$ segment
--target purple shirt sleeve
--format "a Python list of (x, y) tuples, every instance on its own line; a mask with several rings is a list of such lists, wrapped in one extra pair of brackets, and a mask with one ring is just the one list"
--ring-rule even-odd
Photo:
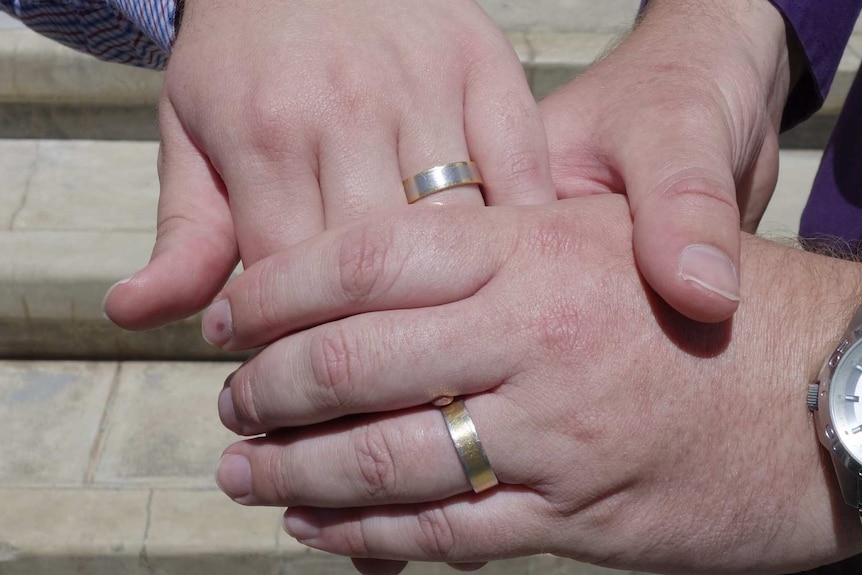
[[(807, 69), (789, 96), (785, 109), (782, 128), (787, 129), (810, 117), (823, 103), (837, 71), (838, 66), (862, 6), (862, 0), (769, 0), (782, 14), (789, 27), (798, 39), (803, 52)], [(641, 0), (642, 11), (650, 0)]]
[(862, 7), (862, 0), (769, 0), (781, 13), (799, 41), (808, 68), (790, 95), (785, 109), (783, 127), (788, 128), (810, 117), (822, 104), (830, 88), (846, 46)]

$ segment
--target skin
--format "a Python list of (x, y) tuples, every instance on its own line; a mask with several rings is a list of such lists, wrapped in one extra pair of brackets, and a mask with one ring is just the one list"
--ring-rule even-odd
[[(617, 51), (571, 88), (575, 94), (565, 123), (547, 128), (574, 130), (562, 138), (550, 133), (550, 141), (565, 144), (550, 152), (556, 173), (581, 176), (574, 190), (552, 186), (544, 131), (517, 57), (503, 35), (472, 0), (366, 2), (364, 11), (346, 10), (340, 1), (257, 2), (253, 11), (224, 0), (187, 1), (181, 32), (169, 65), (161, 105), (160, 199), (157, 242), (149, 266), (114, 286), (105, 298), (104, 311), (114, 322), (128, 329), (150, 329), (186, 317), (206, 307), (224, 284), (239, 258), (246, 267), (282, 248), (365, 215), (405, 207), (400, 181), (432, 165), (471, 158), (479, 164), (485, 181), (484, 202), (491, 205), (539, 203), (603, 190), (627, 193), (635, 223), (634, 252), (646, 280), (673, 307), (696, 320), (714, 322), (731, 317), (739, 301), (739, 229), (754, 229), (777, 178), (777, 129), (790, 78), (783, 20), (765, 0), (734, 0), (706, 7), (688, 0), (654, 0), (645, 21)], [(475, 206), (484, 200), (477, 189), (459, 188), (425, 201)]]
[(479, 164), (485, 184), (483, 197), (476, 186), (459, 188), (419, 201), (452, 205), (525, 204), (554, 201), (544, 129), (518, 59), (507, 39), (474, 2), (467, 0), (364, 2), (362, 11), (337, 0), (256, 1), (252, 10), (246, 4), (219, 0), (188, 0), (181, 29), (167, 72), (160, 107), (160, 196), (157, 240), (150, 264), (107, 294), (104, 311), (116, 323), (128, 329), (151, 329), (196, 313), (210, 303), (240, 259), (246, 267), (280, 249), (373, 212), (407, 207), (401, 180), (433, 166), (470, 158)]
[[(726, 319), (738, 306), (740, 230), (754, 233), (775, 186), (778, 173), (778, 132), (793, 73), (782, 16), (765, 0), (736, 0), (719, 3), (654, 0), (639, 26), (606, 58), (541, 104), (548, 132), (552, 170), (558, 198), (567, 198), (600, 193), (624, 193), (628, 198), (634, 225), (633, 248), (638, 266), (650, 286), (678, 311), (696, 320), (710, 322)], [(710, 256), (691, 246), (714, 248), (719, 251)], [(704, 259), (685, 258), (700, 252)]]
[[(695, 323), (672, 311), (645, 286), (630, 251), (632, 228), (626, 203), (619, 195), (598, 195), (543, 207), (413, 210), (326, 233), (252, 266), (222, 294), (234, 312), (236, 345), (256, 346), (259, 332), (276, 323), (292, 333), (265, 348), (233, 375), (219, 401), (226, 426), (240, 434), (274, 433), (228, 447), (217, 475), (224, 492), (245, 505), (287, 505), (286, 529), (303, 543), (334, 553), (401, 560), (475, 561), (545, 552), (617, 568), (677, 573), (793, 572), (862, 552), (862, 530), (855, 512), (840, 502), (832, 469), (817, 441), (805, 401), (806, 388), (862, 298), (860, 265), (813, 255), (747, 236), (743, 237), (743, 303), (733, 321), (711, 326)], [(427, 404), (441, 394), (464, 396), (484, 446), (502, 485), (481, 496), (472, 495), (438, 410)]]
[[(229, 448), (218, 475), (226, 492), (245, 504), (290, 505), (285, 526), (300, 540), (329, 551), (363, 557), (471, 561), (543, 551), (619, 567), (676, 571), (734, 572), (805, 568), (857, 552), (858, 526), (839, 504), (798, 393), (853, 309), (856, 267), (738, 237), (739, 224), (755, 226), (774, 183), (777, 166), (776, 128), (791, 79), (783, 23), (765, 2), (728, 2), (723, 9), (690, 12), (691, 2), (657, 2), (643, 24), (615, 53), (545, 104), (555, 188), (560, 197), (600, 195), (542, 208), (378, 212), (357, 227), (321, 235), (295, 249), (279, 250), (321, 230), (291, 236), (244, 255), (239, 214), (221, 211), (216, 227), (201, 225), (213, 202), (182, 199), (180, 212), (164, 209), (166, 225), (151, 268), (163, 271), (119, 286), (107, 310), (133, 327), (140, 318), (172, 318), (134, 298), (171, 278), (171, 269), (200, 262), (182, 253), (220, 258), (230, 243), (231, 222), (244, 260), (261, 262), (223, 292), (204, 320), (210, 341), (232, 350), (285, 336), (238, 372), (219, 401), (225, 424), (241, 433), (297, 428)], [(470, 396), (469, 407), (504, 486), (479, 500), (470, 495), (437, 411), (423, 405), (443, 393)], [(733, 273), (694, 277), (684, 271), (683, 256), (690, 245), (714, 247), (726, 256)], [(210, 153), (187, 147), (182, 166), (207, 165), (210, 187), (236, 190)], [(650, 295), (644, 281), (683, 313), (702, 321), (719, 321), (741, 307), (736, 321), (711, 328), (688, 322)], [(303, 450), (344, 455), (308, 466)], [(327, 229), (373, 211), (362, 207), (344, 219), (322, 217)], [(722, 404), (740, 388), (752, 394), (745, 406)], [(647, 364), (621, 362), (608, 346), (651, 361)], [(433, 486), (415, 461), (439, 463)], [(203, 251), (190, 239), (210, 238), (214, 229), (224, 236)], [(737, 432), (753, 420), (764, 428), (753, 438)], [(329, 261), (333, 275), (299, 274)], [(680, 52), (687, 54), (687, 67), (668, 66)], [(739, 266), (758, 272), (740, 283)], [(704, 395), (689, 394), (692, 380), (700, 382)], [(378, 413), (344, 421), (332, 419), (356, 413)], [(787, 346), (796, 352), (776, 367)], [(165, 308), (184, 296), (170, 293)], [(201, 150), (192, 129), (185, 136)]]
[[(224, 490), (241, 503), (287, 505), (286, 528), (303, 542), (335, 553), (398, 559), (473, 561), (545, 551), (614, 567), (669, 572), (777, 572), (813, 567), (859, 552), (857, 519), (839, 500), (832, 471), (817, 442), (804, 403), (804, 388), (858, 303), (858, 267), (742, 236), (742, 249), (741, 304), (735, 321), (710, 328), (675, 315), (645, 286), (649, 268), (627, 248), (664, 231), (638, 235), (652, 202), (673, 212), (681, 197), (695, 223), (703, 212), (719, 219), (738, 194), (744, 227), (755, 227), (773, 185), (778, 162), (774, 136), (791, 77), (782, 26), (763, 46), (735, 44), (670, 12), (644, 23), (613, 55), (544, 103), (556, 189), (561, 197), (600, 196), (533, 209), (414, 213), (376, 220), (267, 259), (227, 289), (207, 317), (228, 348), (241, 349), (289, 333), (235, 373), (220, 398), (220, 411), (227, 427), (248, 434), (289, 429), (228, 448), (218, 474)], [(471, 495), (437, 411), (426, 404), (440, 394), (464, 395), (503, 486), (480, 498)], [(670, 53), (662, 53), (658, 40), (684, 23), (695, 31), (705, 54), (710, 40), (724, 45), (710, 59), (676, 71), (660, 64), (679, 50), (695, 49), (681, 34)], [(720, 16), (776, 19), (747, 1), (741, 12), (712, 14), (712, 28), (746, 23)], [(689, 194), (691, 181), (717, 183), (710, 192)], [(647, 122), (643, 129), (625, 115), (633, 106)], [(643, 144), (648, 134), (667, 134), (658, 148)], [(685, 106), (683, 114), (667, 115), (668, 101)], [(302, 270), (325, 269), (323, 277)], [(654, 115), (666, 122), (648, 125)]]

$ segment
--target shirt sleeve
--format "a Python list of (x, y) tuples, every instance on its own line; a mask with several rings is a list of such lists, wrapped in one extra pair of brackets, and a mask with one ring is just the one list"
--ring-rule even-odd
[(0, 9), (18, 19), (35, 31), (74, 49), (90, 54), (100, 59), (154, 69), (165, 68), (174, 40), (174, 20), (176, 13), (176, 0), (0, 0)]
[(791, 93), (785, 108), (782, 128), (787, 129), (810, 117), (821, 107), (828, 93), (838, 69), (839, 64), (862, 7), (862, 0), (769, 0), (782, 14), (789, 27), (795, 35), (805, 61), (806, 69)]
[[(806, 69), (789, 96), (782, 123), (782, 129), (788, 129), (811, 116), (821, 107), (832, 84), (845, 48), (862, 7), (862, 0), (768, 0), (782, 13), (790, 33), (794, 34), (805, 61)], [(645, 8), (650, 0), (641, 0), (641, 11)]]

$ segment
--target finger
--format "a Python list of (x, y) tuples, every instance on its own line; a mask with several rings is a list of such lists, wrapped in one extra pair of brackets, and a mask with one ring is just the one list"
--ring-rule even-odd
[(218, 300), (207, 311), (203, 320), (204, 337), (212, 344), (227, 349), (253, 348), (293, 331), (342, 317), (375, 310), (439, 305), (469, 297), (489, 281), (511, 243), (516, 240), (511, 233), (499, 234), (492, 218), (477, 218), (460, 207), (446, 210), (404, 210), (398, 215), (323, 234), (299, 246), (285, 250), (249, 269), (225, 288)]
[[(235, 501), (245, 505), (351, 507), (363, 505), (403, 503), (439, 500), (470, 490), (470, 485), (462, 469), (439, 409), (430, 406), (357, 420), (353, 419), (340, 423), (327, 423), (326, 427), (305, 429), (236, 443), (228, 448), (220, 461), (216, 477), (220, 488)], [(434, 477), (428, 476), (428, 464), (434, 461)], [(482, 433), (481, 423), (476, 422), (478, 433)]]
[(126, 281), (116, 285), (106, 295), (103, 307), (107, 317), (122, 327), (135, 330), (151, 329), (182, 319), (199, 311), (209, 304), (225, 283), (236, 264), (237, 252), (233, 223), (223, 185), (205, 156), (190, 139), (167, 98), (163, 98), (160, 107), (161, 142), (159, 163), (160, 191), (156, 243), (149, 264)]
[[(462, 90), (442, 90), (431, 88), (424, 91), (410, 103), (406, 104), (399, 136), (398, 155), (403, 180), (435, 167), (450, 163), (468, 161), (470, 157), (464, 130), (464, 100)], [(463, 185), (428, 195), (416, 201), (414, 205), (484, 205), (484, 200), (477, 185)], [(443, 79), (432, 86), (441, 88), (448, 85), (462, 85), (463, 81), (456, 68), (445, 72), (457, 76), (447, 81)]]
[(387, 114), (370, 112), (367, 117), (362, 113), (343, 120), (350, 123), (351, 128), (328, 131), (320, 144), (320, 185), (325, 213), (326, 228), (331, 229), (356, 220), (369, 213), (386, 209), (390, 210), (406, 206), (407, 202), (403, 191), (397, 153), (398, 141), (397, 126), (389, 120)]
[(708, 322), (724, 321), (734, 313), (740, 302), (739, 274), (740, 218), (736, 200), (736, 188), (728, 139), (719, 128), (709, 135), (710, 123), (696, 124), (698, 137), (685, 137), (691, 126), (649, 126), (633, 135), (623, 144), (618, 159), (632, 209), (634, 250), (638, 265), (648, 283), (675, 309), (694, 320)]
[(303, 507), (290, 508), (285, 512), (284, 529), (303, 544), (332, 553), (361, 557), (384, 557), (389, 559), (461, 562), (471, 562), (529, 555), (537, 552), (540, 545), (545, 551), (552, 551), (552, 534), (556, 521), (539, 494), (516, 487), (499, 486), (481, 497), (470, 493), (446, 501), (425, 504), (337, 510)]
[(379, 312), (350, 317), (297, 333), (270, 345), (232, 374), (219, 399), (219, 412), (225, 427), (244, 435), (255, 435), (282, 428), (314, 424), (352, 414), (389, 411), (427, 404), (438, 398), (473, 394), (492, 389), (514, 373), (520, 360), (507, 345), (499, 323), (489, 324), (487, 310), (457, 302), (428, 309)]
[[(224, 492), (237, 502), (247, 505), (303, 505), (344, 508), (371, 505), (413, 503), (440, 500), (472, 490), (450, 437), (440, 409), (428, 405), (412, 409), (346, 420), (235, 443), (226, 450), (217, 472), (218, 483)], [(513, 429), (529, 430), (535, 423), (527, 414), (513, 410), (511, 401), (494, 392), (469, 397), (465, 402), (489, 462), (501, 483), (518, 484), (535, 477), (536, 469), (546, 469), (548, 464), (529, 448), (535, 445), (535, 437), (527, 437), (529, 444), (512, 434)], [(516, 461), (511, 454), (514, 450), (519, 453)]]
[(465, 131), (472, 158), (481, 166), (485, 200), (488, 205), (549, 203), (557, 199), (552, 185), (545, 129), (521, 66), (510, 44), (504, 41), (494, 54), (492, 66), (480, 61), (474, 65), (472, 76), (466, 87), (465, 104)]
[(304, 125), (298, 125), (292, 116), (281, 113), (282, 105), (277, 103), (269, 105), (259, 104), (257, 110), (249, 113), (247, 120), (248, 130), (229, 146), (213, 145), (215, 162), (230, 194), (231, 207), (240, 253), (244, 266), (248, 267), (263, 258), (319, 233), (325, 229), (324, 212), (318, 180), (319, 170), (317, 152), (318, 143)]
[(777, 131), (767, 133), (760, 153), (745, 179), (739, 183), (737, 196), (741, 218), (741, 227), (744, 232), (755, 235), (763, 215), (777, 186), (779, 167), (779, 141)]
[[(590, 108), (589, 103), (597, 99), (580, 91), (581, 82), (592, 72), (588, 72), (553, 93), (538, 104), (547, 135), (550, 164), (552, 168), (553, 187), (558, 199), (565, 199), (623, 191), (625, 186), (617, 170), (608, 160), (607, 153), (599, 148), (599, 138), (595, 133), (595, 119), (601, 113)], [(583, 104), (576, 110), (572, 110), (572, 100)]]

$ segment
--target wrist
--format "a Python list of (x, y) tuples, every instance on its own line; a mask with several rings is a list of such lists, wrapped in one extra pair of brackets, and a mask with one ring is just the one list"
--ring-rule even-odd
[(807, 385), (814, 380), (824, 360), (833, 350), (862, 299), (862, 265), (786, 248), (767, 241), (746, 237), (743, 246), (743, 268), (758, 272), (743, 275), (748, 293), (743, 316), (737, 316), (734, 338), (746, 342), (764, 342), (758, 351), (747, 344), (745, 349), (736, 349), (730, 360), (744, 363), (750, 357), (748, 370), (758, 375), (748, 383), (767, 387), (752, 394), (757, 404), (751, 413), (756, 431), (771, 436), (771, 454), (765, 455), (763, 497), (774, 500), (776, 520), (787, 529), (786, 536), (775, 537), (771, 543), (777, 553), (805, 548), (807, 567), (824, 564), (862, 552), (862, 532), (856, 511), (844, 504), (830, 458), (819, 442), (805, 400)]

